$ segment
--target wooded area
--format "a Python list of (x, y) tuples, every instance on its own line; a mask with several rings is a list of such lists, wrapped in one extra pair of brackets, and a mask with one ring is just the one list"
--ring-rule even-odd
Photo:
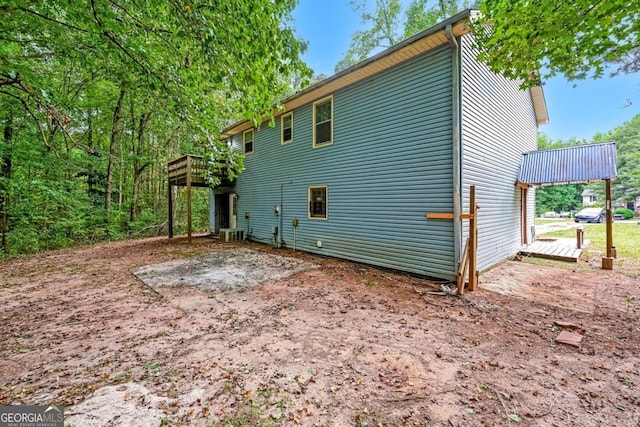
[[(261, 120), (284, 94), (292, 90), (290, 81), (303, 82), (311, 74), (299, 57), (304, 47), (287, 23), (295, 0), (274, 2), (225, 0), (212, 7), (208, 2), (151, 1), (143, 3), (128, 1), (113, 2), (52, 0), (47, 2), (11, 1), (0, 6), (0, 175), (0, 228), (3, 254), (27, 253), (93, 241), (166, 232), (167, 162), (186, 153), (207, 155), (212, 180), (221, 166), (233, 174), (242, 169), (242, 159), (218, 139), (219, 129), (237, 119)], [(194, 192), (195, 229), (206, 227), (206, 190)], [(178, 198), (177, 209), (183, 207)]]
[[(618, 178), (612, 182), (612, 198), (615, 206), (622, 206), (640, 196), (640, 115), (637, 115), (627, 122), (605, 133), (597, 133), (591, 141), (573, 139), (566, 141), (559, 140), (555, 141), (550, 140), (543, 134), (539, 134), (538, 143), (540, 149), (556, 148), (596, 142), (615, 141), (618, 159)], [(536, 190), (536, 214), (551, 211), (557, 212), (578, 210), (582, 208), (582, 191), (586, 189), (593, 191), (599, 201), (594, 206), (604, 206), (605, 194), (605, 186), (603, 181), (589, 184), (577, 184), (558, 186), (541, 187)]]

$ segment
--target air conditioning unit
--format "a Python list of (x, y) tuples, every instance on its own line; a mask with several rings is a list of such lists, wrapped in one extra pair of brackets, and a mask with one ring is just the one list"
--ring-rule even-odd
[(238, 229), (231, 229), (228, 228), (219, 230), (220, 240), (224, 242), (229, 242), (244, 241), (244, 230)]

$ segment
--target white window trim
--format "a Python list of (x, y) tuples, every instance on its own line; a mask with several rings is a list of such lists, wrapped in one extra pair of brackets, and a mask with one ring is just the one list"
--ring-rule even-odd
[[(328, 185), (313, 185), (308, 187), (308, 198), (307, 205), (308, 219), (312, 220), (316, 220), (327, 221), (328, 219), (328, 215), (329, 211), (328, 206)], [(310, 207), (311, 199), (311, 189), (317, 189), (320, 188), (325, 188), (325, 218), (319, 217), (315, 217), (311, 216), (311, 211)]]
[[(293, 125), (294, 127), (293, 118), (293, 112), (288, 112), (290, 113), (283, 114), (281, 117), (281, 145), (284, 145), (289, 144), (293, 142)], [(291, 117), (291, 139), (286, 141), (284, 139), (284, 119), (287, 117)]]
[[(252, 154), (254, 153), (255, 149), (255, 129), (250, 129), (243, 132), (243, 137), (242, 146), (243, 154), (247, 155)], [(252, 151), (248, 152), (246, 150), (246, 142), (245, 136), (251, 131), (253, 135), (252, 140)]]
[[(313, 109), (312, 113), (313, 117), (313, 148), (318, 148), (328, 146), (334, 144), (334, 137), (333, 133), (334, 125), (334, 109), (333, 94), (317, 101), (313, 103)], [(324, 103), (329, 100), (331, 101), (331, 122), (330, 131), (331, 129), (330, 141), (319, 144), (316, 144), (316, 105)]]

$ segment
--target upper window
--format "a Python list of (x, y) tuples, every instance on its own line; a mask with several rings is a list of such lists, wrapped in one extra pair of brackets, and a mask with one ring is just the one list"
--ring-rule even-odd
[(314, 187), (309, 187), (308, 191), (309, 205), (309, 218), (314, 219), (327, 219), (327, 186), (318, 186)]
[(291, 143), (293, 139), (293, 114), (292, 112), (281, 116), (281, 144)]
[(253, 153), (254, 149), (254, 131), (255, 130), (251, 129), (246, 131), (243, 134), (243, 150), (244, 154), (249, 154)]
[(315, 147), (333, 144), (333, 115), (332, 96), (313, 103), (313, 146)]

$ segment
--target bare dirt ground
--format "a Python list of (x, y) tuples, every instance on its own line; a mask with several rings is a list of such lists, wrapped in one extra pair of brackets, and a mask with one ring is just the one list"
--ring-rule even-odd
[[(480, 276), (480, 290), (460, 296), (432, 295), (440, 286), (427, 280), (352, 263), (254, 244), (224, 244), (201, 236), (190, 245), (183, 239), (158, 238), (101, 245), (20, 258), (0, 262), (0, 404), (64, 404), (70, 426), (158, 426), (162, 425), (261, 426), (640, 426), (640, 290), (637, 269), (628, 268), (606, 273), (585, 263), (561, 268), (510, 261)], [(279, 256), (274, 265), (299, 266), (291, 257), (307, 266), (290, 275), (223, 289), (204, 289), (184, 283), (146, 285), (131, 272), (145, 266), (173, 260), (206, 258), (226, 251), (244, 251)], [(585, 336), (578, 348), (554, 342), (560, 331), (555, 321), (573, 322)]]

